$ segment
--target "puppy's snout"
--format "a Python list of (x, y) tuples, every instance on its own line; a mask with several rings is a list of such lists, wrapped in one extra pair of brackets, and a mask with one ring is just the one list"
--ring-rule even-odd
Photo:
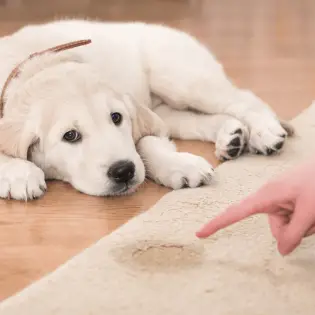
[(110, 167), (107, 174), (109, 178), (113, 180), (117, 183), (126, 183), (132, 179), (134, 179), (133, 178), (135, 174), (135, 164), (132, 162), (127, 160), (124, 160), (113, 163)]

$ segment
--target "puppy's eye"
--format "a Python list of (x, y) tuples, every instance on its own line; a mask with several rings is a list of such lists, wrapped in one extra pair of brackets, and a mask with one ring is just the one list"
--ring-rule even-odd
[(78, 131), (74, 130), (71, 130), (67, 132), (63, 135), (63, 140), (65, 140), (65, 141), (73, 143), (78, 141), (81, 140), (81, 135)]
[(122, 115), (120, 113), (116, 112), (112, 113), (111, 114), (111, 118), (115, 125), (120, 125), (122, 121)]

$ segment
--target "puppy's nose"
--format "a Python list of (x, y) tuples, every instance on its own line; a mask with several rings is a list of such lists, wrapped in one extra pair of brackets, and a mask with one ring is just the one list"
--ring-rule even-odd
[(126, 183), (132, 179), (134, 177), (135, 173), (135, 165), (133, 162), (126, 160), (121, 160), (111, 165), (108, 171), (108, 177), (112, 179), (117, 183)]

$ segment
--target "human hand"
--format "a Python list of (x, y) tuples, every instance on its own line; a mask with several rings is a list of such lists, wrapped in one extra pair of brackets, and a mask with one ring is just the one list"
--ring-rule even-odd
[(260, 214), (264, 213), (268, 215), (270, 228), (273, 235), (277, 241), (278, 250), (283, 255), (289, 254), (301, 243), (302, 239), (315, 233), (315, 162), (312, 161), (290, 171), (286, 173), (278, 179), (269, 182), (261, 187), (257, 192), (252, 194), (237, 204), (230, 206), (222, 213), (202, 227), (196, 234), (198, 238), (205, 238), (230, 225), (256, 214)]

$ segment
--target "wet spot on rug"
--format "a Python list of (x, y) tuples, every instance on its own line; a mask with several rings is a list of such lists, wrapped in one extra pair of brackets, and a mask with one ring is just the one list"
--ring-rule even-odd
[(128, 267), (134, 268), (136, 267), (149, 272), (172, 272), (181, 271), (184, 269), (198, 268), (198, 265), (202, 263), (204, 249), (202, 245), (190, 244), (183, 244), (174, 242), (152, 241), (142, 241), (135, 244), (129, 244), (122, 247), (116, 247), (112, 252), (116, 261)]

